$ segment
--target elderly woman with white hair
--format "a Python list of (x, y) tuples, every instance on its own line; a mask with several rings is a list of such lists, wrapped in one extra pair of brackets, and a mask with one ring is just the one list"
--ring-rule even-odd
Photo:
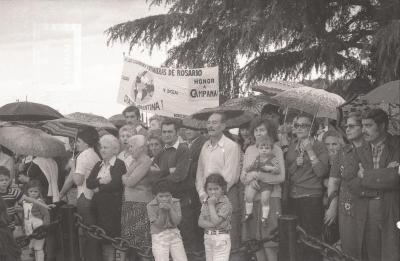
[[(92, 208), (94, 212), (95, 224), (103, 228), (108, 236), (113, 237), (119, 237), (121, 232), (121, 223), (122, 185), (122, 175), (126, 173), (125, 163), (121, 160), (117, 158), (120, 146), (117, 138), (111, 135), (103, 135), (100, 140), (100, 153), (103, 159), (103, 160), (96, 163), (86, 181), (87, 188), (94, 191), (94, 195), (92, 201)], [(103, 261), (111, 260), (110, 261), (114, 260), (115, 250), (110, 244), (103, 243), (102, 247)]]
[[(130, 244), (135, 246), (144, 250), (150, 250), (151, 245), (150, 224), (147, 212), (146, 205), (154, 198), (151, 189), (152, 175), (150, 169), (152, 161), (148, 155), (147, 143), (146, 138), (142, 135), (135, 135), (128, 140), (129, 150), (133, 158), (133, 162), (129, 167), (126, 174), (122, 178), (124, 189), (124, 201), (122, 205), (122, 218), (121, 222), (122, 228), (122, 238), (128, 240)], [(130, 260), (135, 260), (135, 256), (131, 256)]]

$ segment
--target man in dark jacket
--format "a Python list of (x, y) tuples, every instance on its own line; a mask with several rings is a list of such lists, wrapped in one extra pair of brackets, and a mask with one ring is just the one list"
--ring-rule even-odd
[(356, 176), (343, 176), (343, 178), (350, 181), (349, 186), (352, 193), (364, 199), (355, 208), (357, 220), (363, 220), (358, 227), (363, 236), (363, 260), (373, 261), (388, 260), (398, 261), (400, 257), (399, 229), (396, 228), (396, 222), (400, 220), (399, 209), (399, 174), (400, 148), (399, 137), (392, 136), (387, 132), (388, 126), (388, 116), (382, 109), (374, 109), (363, 115), (362, 124), (364, 137), (367, 142), (360, 147), (356, 149), (359, 170)]
[[(157, 166), (152, 168), (152, 171), (159, 172), (159, 178), (161, 179), (165, 178), (174, 184), (172, 192), (173, 197), (179, 199), (182, 213), (182, 220), (179, 226), (185, 247), (186, 251), (192, 251), (194, 250), (192, 246), (194, 243), (197, 227), (197, 222), (195, 208), (193, 204), (193, 194), (196, 194), (195, 183), (193, 176), (190, 171), (193, 160), (191, 151), (189, 149), (187, 144), (179, 141), (178, 136), (179, 126), (177, 122), (170, 120), (163, 121), (161, 126), (162, 138), (165, 144), (164, 149), (155, 157), (154, 162)], [(197, 166), (196, 167), (192, 172), (196, 172)]]
[(200, 201), (195, 185), (196, 175), (199, 157), (202, 148), (207, 139), (202, 135), (200, 131), (192, 129), (186, 128), (185, 135), (187, 139), (189, 150), (189, 159), (188, 182), (187, 186), (190, 186), (191, 198), (191, 210), (192, 210), (190, 223), (189, 225), (193, 228), (192, 231), (193, 232), (189, 240), (186, 244), (185, 247), (187, 251), (194, 251), (198, 252), (204, 250), (204, 233), (203, 229), (198, 226), (198, 220), (200, 213), (201, 206)]

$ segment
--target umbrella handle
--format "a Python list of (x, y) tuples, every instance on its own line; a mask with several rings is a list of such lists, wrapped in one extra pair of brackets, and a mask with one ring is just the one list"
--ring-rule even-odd
[(313, 119), (312, 120), (310, 129), (308, 134), (308, 138), (310, 138), (311, 132), (311, 131), (313, 127), (314, 121), (315, 123), (316, 115), (318, 114), (319, 108), (319, 106), (317, 112), (313, 115)]
[(77, 135), (75, 135), (74, 140), (73, 146), (72, 151), (73, 149), (72, 154), (73, 152), (72, 157), (73, 158), (75, 158), (76, 145), (77, 139)]
[(286, 107), (284, 111), (284, 118), (283, 123), (285, 126), (286, 122), (286, 121), (288, 113), (289, 107)]

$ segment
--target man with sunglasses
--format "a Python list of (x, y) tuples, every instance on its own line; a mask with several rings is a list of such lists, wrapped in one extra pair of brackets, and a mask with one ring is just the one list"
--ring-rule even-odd
[(360, 229), (363, 238), (362, 242), (363, 256), (362, 260), (372, 261), (385, 260), (400, 260), (400, 236), (399, 229), (396, 228), (396, 222), (400, 220), (399, 207), (399, 200), (400, 178), (399, 174), (400, 148), (399, 137), (392, 136), (388, 132), (388, 115), (382, 109), (372, 109), (363, 115), (362, 122), (362, 130), (365, 141), (356, 151), (357, 156), (355, 164), (358, 168), (358, 172), (350, 177), (345, 175), (342, 178), (349, 180), (349, 188), (353, 194), (357, 195), (361, 199), (355, 210), (357, 211), (356, 216), (357, 220), (364, 220)]
[[(299, 225), (307, 231), (311, 235), (317, 237), (321, 237), (323, 224), (323, 191), (322, 180), (328, 175), (328, 163), (329, 157), (328, 152), (324, 144), (312, 138), (315, 132), (311, 115), (301, 114), (295, 119), (293, 131), (297, 138), (289, 147), (286, 155), (287, 171), (290, 182), (288, 212), (298, 216)], [(304, 245), (299, 250), (300, 260), (314, 260), (312, 261), (322, 260), (322, 254)]]

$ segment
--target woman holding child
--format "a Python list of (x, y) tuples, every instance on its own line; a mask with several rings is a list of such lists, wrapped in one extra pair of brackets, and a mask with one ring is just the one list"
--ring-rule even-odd
[[(246, 210), (243, 229), (243, 240), (253, 239), (251, 238), (260, 239), (270, 236), (272, 231), (277, 228), (278, 217), (281, 212), (281, 190), (280, 183), (284, 182), (285, 172), (285, 167), (283, 153), (278, 144), (277, 129), (275, 125), (270, 120), (264, 120), (260, 117), (253, 120), (251, 127), (252, 133), (256, 141), (259, 145), (258, 149), (256, 145), (252, 145), (247, 148), (244, 156), (241, 177), (242, 182), (248, 190), (256, 191), (254, 203), (250, 202), (250, 196), (245, 204)], [(258, 260), (277, 260), (277, 244), (271, 241), (261, 250), (256, 253)], [(272, 168), (268, 166), (261, 166), (258, 168), (251, 167), (260, 161), (260, 154), (259, 148), (263, 147), (266, 145), (271, 149), (269, 153), (275, 163), (272, 164)], [(260, 203), (260, 189), (263, 184), (268, 184), (264, 187), (270, 188), (270, 196), (266, 204)], [(268, 211), (264, 206), (268, 205)], [(272, 139), (273, 147), (271, 143)]]

